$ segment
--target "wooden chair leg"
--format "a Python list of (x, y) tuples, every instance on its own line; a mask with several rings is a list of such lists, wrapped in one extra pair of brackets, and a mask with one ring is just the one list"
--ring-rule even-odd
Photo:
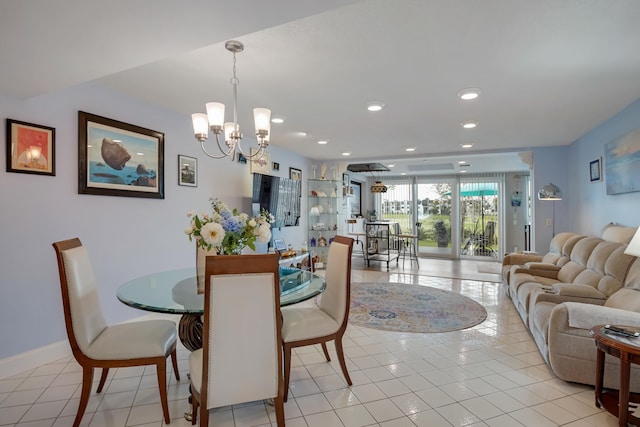
[(331, 361), (327, 347), (325, 342), (322, 342), (321, 344), (325, 357), (328, 362)]
[(180, 381), (180, 378), (177, 361), (177, 355), (175, 347), (171, 353), (172, 364), (174, 373), (176, 380)]
[(351, 386), (352, 382), (348, 373), (344, 356), (343, 351), (342, 340), (342, 336), (335, 338), (335, 343), (337, 355), (343, 374), (348, 385)]
[(109, 368), (103, 368), (102, 371), (101, 376), (97, 390), (97, 393), (100, 393), (102, 390), (105, 384), (109, 370)]
[(83, 375), (81, 395), (79, 405), (75, 419), (72, 427), (79, 427), (83, 416), (85, 412), (88, 402), (92, 385), (93, 377), (93, 367), (82, 367)]
[(191, 394), (192, 410), (192, 416), (191, 423), (192, 425), (196, 425), (198, 413), (198, 409), (199, 403), (198, 401), (193, 394)]
[(284, 376), (284, 392), (283, 401), (286, 402), (288, 398), (291, 361), (291, 354), (292, 350), (291, 346), (284, 342), (283, 348)]
[(206, 407), (206, 405), (204, 402), (200, 404), (200, 427), (209, 427), (209, 411)]
[(160, 361), (156, 364), (159, 390), (160, 391), (161, 405), (162, 405), (165, 423), (170, 424), (170, 416), (168, 406), (167, 390), (166, 379), (166, 360), (163, 356)]
[(276, 415), (277, 427), (285, 427), (284, 407), (283, 398), (283, 397), (279, 395), (275, 397), (274, 402), (275, 409)]

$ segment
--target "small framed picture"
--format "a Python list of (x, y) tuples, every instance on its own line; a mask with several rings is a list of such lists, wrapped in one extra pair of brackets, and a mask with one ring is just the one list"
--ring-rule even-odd
[(250, 154), (256, 156), (250, 159), (250, 173), (260, 173), (265, 175), (269, 175), (271, 170), (271, 166), (270, 157), (269, 153), (265, 152), (264, 151), (260, 157), (254, 154), (258, 151), (252, 148)]
[(245, 164), (247, 163), (247, 159), (246, 158), (243, 154), (239, 153), (238, 154), (238, 163)]
[(589, 166), (590, 178), (590, 182), (598, 182), (602, 181), (602, 162), (600, 157), (591, 161), (590, 160)]
[(182, 155), (178, 155), (178, 166), (179, 172), (178, 177), (178, 184), (184, 186), (188, 186), (197, 187), (197, 158)]
[(289, 178), (295, 180), (301, 181), (302, 179), (302, 172), (301, 170), (296, 168), (290, 167), (289, 170)]
[(280, 167), (280, 164), (277, 162), (273, 162), (272, 165), (273, 170), (275, 171), (279, 171)]
[(274, 248), (279, 251), (284, 251), (287, 249), (284, 238), (283, 240), (282, 238), (279, 239), (274, 239)]
[(50, 127), (9, 119), (6, 119), (6, 158), (7, 172), (13, 172), (55, 176), (55, 129)]

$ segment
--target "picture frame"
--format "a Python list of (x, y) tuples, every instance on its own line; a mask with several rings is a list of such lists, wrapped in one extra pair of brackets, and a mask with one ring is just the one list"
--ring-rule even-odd
[(247, 159), (242, 153), (238, 153), (238, 163), (242, 164), (246, 164), (247, 163)]
[(353, 196), (351, 199), (351, 217), (357, 217), (362, 216), (361, 207), (362, 202), (361, 197), (361, 183), (356, 181), (351, 181), (350, 183), (353, 190)]
[(31, 174), (55, 176), (55, 128), (6, 118), (6, 168), (7, 172), (11, 172)]
[(602, 181), (602, 164), (601, 157), (598, 158), (593, 160), (589, 163), (590, 182), (595, 183), (593, 182), (598, 182)]
[[(255, 157), (248, 159), (250, 162), (250, 173), (258, 173), (266, 175), (270, 175), (271, 169), (270, 154), (264, 151), (260, 158)], [(251, 156), (258, 151), (252, 148), (251, 151)]]
[(617, 138), (605, 144), (603, 169), (606, 176), (606, 195), (614, 195), (640, 191), (640, 160), (637, 155), (640, 150), (640, 129), (636, 129)]
[(279, 251), (283, 251), (287, 250), (286, 243), (285, 245), (285, 240), (282, 238), (278, 239), (275, 239), (273, 240), (274, 246), (275, 249)]
[(81, 111), (78, 112), (78, 193), (84, 194), (164, 199), (164, 133)]
[(280, 164), (277, 162), (273, 162), (272, 165), (273, 170), (275, 171), (279, 171), (280, 167)]
[(178, 155), (178, 185), (185, 186), (197, 187), (197, 158), (187, 156), (183, 155)]
[(302, 170), (297, 168), (289, 167), (289, 178), (293, 180), (301, 181), (302, 179)]

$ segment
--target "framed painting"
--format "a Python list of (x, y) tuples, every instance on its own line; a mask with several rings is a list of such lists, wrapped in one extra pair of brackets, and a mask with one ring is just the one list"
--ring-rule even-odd
[(178, 184), (184, 186), (197, 187), (197, 158), (182, 155), (178, 155)]
[(79, 185), (79, 194), (87, 194), (164, 199), (164, 133), (80, 111), (78, 123), (79, 147), (78, 173)]
[(640, 128), (605, 144), (605, 151), (604, 168), (606, 180), (606, 191), (608, 195), (612, 195), (640, 191)]
[(7, 172), (12, 172), (45, 175), (55, 176), (55, 128), (14, 120), (6, 118), (6, 160)]
[[(258, 173), (266, 175), (270, 175), (271, 169), (271, 165), (269, 153), (264, 152), (260, 158), (255, 157), (248, 159), (250, 162), (250, 173)], [(251, 148), (251, 156), (257, 151)]]
[(351, 213), (350, 211), (352, 217), (357, 217), (362, 215), (361, 210), (361, 183), (356, 181), (351, 181), (351, 188), (353, 191), (353, 197), (350, 199), (351, 203)]
[(599, 158), (592, 160), (589, 164), (590, 182), (599, 182), (602, 180), (601, 171), (601, 158)]
[(302, 179), (302, 170), (296, 168), (290, 167), (289, 168), (289, 178), (293, 180), (301, 181)]

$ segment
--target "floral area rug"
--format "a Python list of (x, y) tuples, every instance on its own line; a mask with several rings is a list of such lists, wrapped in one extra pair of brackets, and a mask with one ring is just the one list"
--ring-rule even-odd
[(369, 328), (400, 332), (431, 333), (445, 332), (469, 328), (483, 322), (487, 316), (485, 308), (480, 304), (467, 297), (448, 291), (426, 286), (397, 283), (381, 283), (352, 283), (351, 302), (349, 319), (350, 323)]

